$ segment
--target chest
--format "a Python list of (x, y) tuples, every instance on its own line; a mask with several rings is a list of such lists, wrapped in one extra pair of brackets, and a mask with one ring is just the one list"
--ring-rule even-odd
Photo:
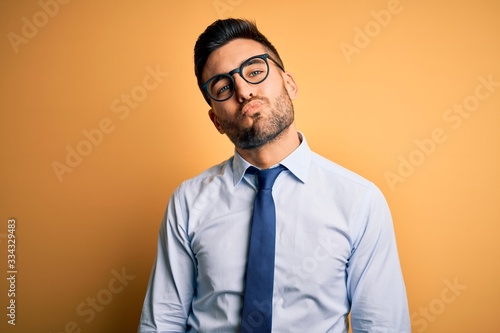
[[(276, 234), (275, 281), (277, 289), (296, 290), (303, 293), (308, 289), (324, 288), (345, 280), (345, 267), (351, 252), (349, 229), (349, 216), (333, 194), (326, 194), (300, 186), (285, 190), (278, 186), (273, 192), (276, 208)], [(192, 249), (196, 257), (199, 280), (213, 288), (241, 292), (243, 285), (251, 227), (250, 223), (252, 214), (255, 189), (247, 188), (245, 193), (229, 196), (222, 202), (215, 202), (200, 212), (190, 232)]]

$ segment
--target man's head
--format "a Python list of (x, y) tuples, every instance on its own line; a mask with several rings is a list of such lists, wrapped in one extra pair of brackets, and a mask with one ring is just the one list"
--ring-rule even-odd
[(227, 135), (239, 151), (259, 148), (281, 136), (293, 124), (294, 114), (292, 102), (297, 93), (297, 87), (291, 74), (285, 71), (277, 51), (267, 39), (259, 32), (254, 24), (245, 20), (228, 19), (215, 21), (199, 38), (195, 47), (195, 70), (200, 88), (210, 107), (209, 116), (219, 132)]
[[(261, 44), (264, 48), (279, 64), (284, 69), (283, 63), (276, 49), (266, 37), (258, 30), (256, 24), (247, 20), (229, 18), (231, 19), (218, 20), (209, 26), (199, 37), (195, 45), (194, 51), (195, 73), (199, 87), (201, 88), (204, 82), (203, 77), (203, 70), (210, 55), (216, 50), (230, 42), (236, 39), (246, 39), (253, 40)], [(201, 90), (208, 103), (210, 104), (210, 98)]]

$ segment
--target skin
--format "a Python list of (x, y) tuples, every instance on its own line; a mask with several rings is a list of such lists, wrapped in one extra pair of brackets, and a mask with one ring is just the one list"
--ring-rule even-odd
[[(298, 88), (291, 73), (280, 69), (269, 59), (270, 74), (265, 81), (256, 85), (250, 84), (243, 80), (239, 74), (234, 74), (235, 86), (235, 92), (231, 98), (223, 102), (211, 101), (211, 107), (208, 114), (216, 129), (222, 134), (226, 134), (235, 145), (236, 151), (248, 162), (262, 169), (266, 169), (278, 163), (296, 149), (300, 143), (294, 120), (292, 100), (296, 99), (298, 92)], [(246, 39), (236, 39), (219, 48), (210, 55), (204, 68), (202, 76), (204, 81), (217, 74), (226, 73), (238, 67), (247, 59), (258, 54), (269, 53), (261, 44), (255, 41)], [(257, 140), (246, 140), (242, 138), (242, 133), (247, 133), (251, 136), (255, 136)], [(250, 141), (250, 145), (245, 143)]]

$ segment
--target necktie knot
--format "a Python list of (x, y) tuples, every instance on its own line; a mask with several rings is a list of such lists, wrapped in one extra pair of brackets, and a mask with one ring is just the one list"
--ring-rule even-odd
[(257, 169), (252, 167), (253, 168), (248, 169), (248, 172), (257, 174), (258, 177), (259, 191), (264, 190), (271, 190), (273, 186), (275, 181), (280, 173), (284, 170), (287, 169), (282, 165), (276, 166), (278, 167), (268, 169), (260, 170)]

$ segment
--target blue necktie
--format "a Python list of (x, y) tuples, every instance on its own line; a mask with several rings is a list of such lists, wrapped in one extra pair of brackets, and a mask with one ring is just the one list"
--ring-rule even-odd
[(280, 172), (286, 169), (284, 166), (280, 165), (278, 167), (264, 170), (259, 170), (252, 167), (246, 172), (253, 173), (257, 173), (259, 186), (257, 194), (255, 198), (253, 214), (251, 224), (251, 232), (249, 250), (246, 274), (246, 283), (244, 297), (242, 316), (241, 332), (266, 333), (271, 332), (272, 322), (272, 308), (274, 273), (275, 251), (276, 216), (275, 207), (272, 195), (272, 188), (275, 181)]

